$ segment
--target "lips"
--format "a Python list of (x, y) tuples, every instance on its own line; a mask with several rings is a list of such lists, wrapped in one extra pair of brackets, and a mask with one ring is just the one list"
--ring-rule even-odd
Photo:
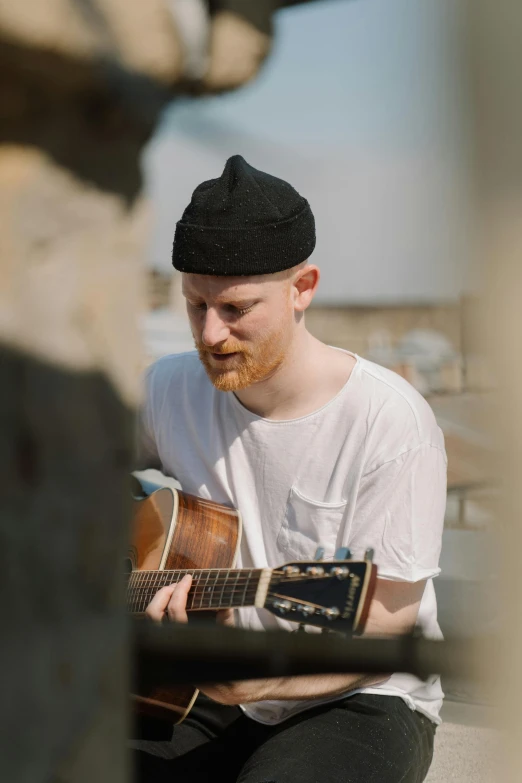
[(219, 354), (211, 352), (210, 355), (217, 361), (225, 361), (231, 358), (232, 357), (239, 355), (239, 352), (232, 352), (223, 354)]

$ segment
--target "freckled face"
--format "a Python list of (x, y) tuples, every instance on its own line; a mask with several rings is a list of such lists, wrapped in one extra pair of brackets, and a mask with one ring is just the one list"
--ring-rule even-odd
[(194, 339), (200, 358), (211, 381), (218, 390), (225, 391), (239, 390), (266, 379), (276, 371), (283, 361), (293, 334), (294, 322), (289, 281), (273, 275), (231, 278), (183, 273), (183, 293), (187, 301), (187, 310)]

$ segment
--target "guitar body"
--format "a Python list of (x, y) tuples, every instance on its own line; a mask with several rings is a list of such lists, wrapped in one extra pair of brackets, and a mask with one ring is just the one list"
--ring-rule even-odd
[[(187, 597), (188, 621), (194, 614), (225, 609), (254, 606), (292, 622), (347, 634), (362, 634), (364, 630), (376, 584), (377, 568), (372, 562), (373, 549), (367, 549), (363, 560), (353, 560), (349, 549), (340, 546), (332, 560), (323, 561), (320, 546), (314, 560), (288, 563), (276, 567), (234, 569), (241, 533), (241, 519), (237, 510), (181, 491), (140, 482), (143, 495), (135, 496), (131, 544), (128, 557), (127, 602), (130, 613), (143, 616), (147, 606), (160, 587), (178, 582), (188, 572), (193, 578)], [(139, 712), (178, 724), (186, 717), (198, 693), (193, 686), (183, 685), (172, 687), (151, 687), (133, 698)]]
[[(232, 568), (235, 562), (241, 535), (241, 519), (237, 510), (167, 487), (162, 487), (152, 492), (149, 496), (134, 500), (133, 523), (129, 556), (132, 571), (156, 571), (181, 569)], [(175, 723), (180, 723), (190, 710), (199, 691), (188, 685), (165, 688), (157, 688), (148, 693), (132, 697), (139, 712)]]

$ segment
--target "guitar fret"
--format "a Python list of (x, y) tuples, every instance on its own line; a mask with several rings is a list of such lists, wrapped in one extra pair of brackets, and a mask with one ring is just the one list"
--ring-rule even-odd
[(141, 597), (139, 598), (137, 603), (138, 609), (141, 613), (144, 610), (143, 603), (148, 590), (148, 571), (141, 581), (141, 587), (143, 588), (141, 593)]
[(217, 576), (214, 577), (214, 582), (211, 589), (210, 602), (209, 606), (211, 607), (215, 604), (213, 604), (214, 596), (214, 591), (216, 586)]
[(142, 604), (147, 591), (147, 587), (148, 573), (141, 579), (141, 589), (142, 587), (141, 597), (138, 598), (137, 604), (137, 608), (140, 613), (144, 610)]
[(230, 608), (253, 605), (261, 571), (253, 569), (200, 569), (188, 570), (179, 570), (157, 571), (152, 570), (134, 571), (128, 576), (127, 603), (130, 612), (143, 613), (158, 590), (164, 586), (180, 581), (185, 574), (191, 573), (193, 577), (187, 606), (189, 610)]
[(224, 594), (227, 583), (227, 579), (230, 575), (230, 569), (229, 569), (221, 587), (221, 592), (218, 607), (224, 607)]
[(208, 588), (208, 583), (210, 575), (210, 571), (207, 571), (206, 575), (206, 579), (203, 588), (201, 592), (200, 599), (199, 608), (203, 608), (203, 599), (205, 598), (206, 592)]
[(142, 595), (142, 591), (144, 590), (144, 586), (145, 580), (142, 576), (139, 581), (139, 585), (136, 586), (135, 593), (135, 605), (138, 611), (140, 611), (140, 595)]
[(136, 611), (141, 611), (140, 602), (140, 597), (142, 593), (141, 592), (143, 588), (144, 581), (143, 576), (140, 580), (140, 584), (136, 587), (134, 595), (134, 606)]
[[(194, 573), (192, 580), (191, 586), (187, 596), (187, 602), (186, 609), (191, 611), (192, 607), (193, 597), (196, 584), (197, 575)], [(171, 578), (169, 582), (166, 582), (166, 584), (171, 584), (175, 581), (177, 584), (184, 577), (187, 572), (180, 572), (178, 575), (176, 572), (177, 579)]]
[(189, 609), (194, 609), (194, 599), (196, 595), (200, 582), (202, 573), (198, 572), (193, 578), (189, 595), (190, 599), (190, 605)]
[(156, 591), (167, 585), (170, 581), (174, 581), (173, 579), (169, 580), (169, 572), (161, 571), (156, 577), (151, 580), (151, 587), (156, 589)]
[[(151, 571), (149, 577), (147, 581), (147, 587), (150, 588), (154, 587), (156, 583), (161, 576), (158, 577), (157, 573)], [(145, 611), (147, 602), (146, 603), (146, 598), (143, 602), (142, 611)]]
[[(233, 598), (237, 589), (240, 572), (238, 569), (236, 572), (236, 579), (234, 585), (234, 587), (232, 589), (232, 598)], [(233, 600), (231, 600), (231, 606), (234, 606)]]
[(246, 578), (244, 590), (242, 598), (242, 601), (243, 605), (246, 605), (246, 596), (247, 590), (249, 586), (250, 580), (250, 578), (252, 574), (252, 570), (251, 569), (247, 578)]
[[(155, 574), (154, 571), (151, 571), (149, 582), (149, 588), (152, 590), (156, 590), (160, 587), (163, 578), (163, 574)], [(148, 607), (144, 606), (143, 611)]]
[(141, 600), (139, 604), (139, 608), (141, 612), (145, 611), (147, 600), (146, 602), (146, 597), (148, 594), (151, 577), (148, 572), (144, 579), (144, 589)]

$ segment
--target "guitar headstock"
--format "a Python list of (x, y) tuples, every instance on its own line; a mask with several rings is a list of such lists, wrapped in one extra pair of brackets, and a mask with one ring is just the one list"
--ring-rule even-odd
[(338, 549), (333, 561), (323, 561), (321, 548), (316, 552), (316, 560), (310, 561), (288, 563), (273, 571), (266, 597), (264, 607), (277, 616), (293, 622), (321, 627), (347, 634), (361, 634), (364, 630), (376, 584), (377, 568), (372, 562), (373, 550), (367, 549), (364, 560), (353, 560), (347, 548)]

